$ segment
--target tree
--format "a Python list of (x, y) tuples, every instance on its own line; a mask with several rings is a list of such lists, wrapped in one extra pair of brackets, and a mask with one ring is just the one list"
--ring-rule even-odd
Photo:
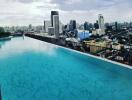
[(1, 32), (0, 34), (0, 38), (3, 37), (7, 37), (11, 35), (11, 33), (9, 32)]
[(0, 33), (5, 32), (3, 27), (0, 27)]
[(9, 32), (5, 32), (3, 27), (0, 27), (0, 38), (5, 37), (7, 37), (11, 35), (11, 33)]

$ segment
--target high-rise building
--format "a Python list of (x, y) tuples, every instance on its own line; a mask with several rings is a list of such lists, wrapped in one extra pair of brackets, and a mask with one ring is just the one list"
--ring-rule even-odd
[(59, 12), (57, 11), (51, 11), (51, 24), (52, 28), (54, 23), (53, 22), (53, 16), (55, 15), (59, 15)]
[(68, 25), (64, 25), (62, 29), (64, 35), (66, 35), (66, 34), (68, 31), (67, 27), (68, 29)]
[(69, 28), (72, 32), (73, 31), (76, 29), (76, 20), (71, 20), (70, 23)]
[(32, 24), (29, 24), (29, 31), (32, 31), (33, 29)]
[(101, 34), (105, 34), (105, 27), (104, 18), (102, 14), (99, 14), (98, 18), (99, 30), (100, 28), (102, 32), (101, 33)]
[(48, 27), (52, 26), (51, 25), (51, 22), (49, 21), (44, 21), (44, 32), (47, 33), (48, 31)]
[(118, 28), (118, 24), (119, 23), (115, 22), (115, 29), (117, 33)]
[(61, 30), (63, 30), (63, 26), (64, 26), (59, 20), (59, 33), (60, 33), (64, 32)]
[(104, 22), (104, 18), (102, 14), (99, 14), (98, 22), (99, 24), (99, 28), (103, 30), (105, 26)]
[(86, 22), (84, 24), (84, 30), (89, 30), (90, 29), (89, 24), (90, 23)]
[(123, 27), (122, 23), (116, 22), (114, 23), (113, 24), (113, 28), (117, 33), (120, 29), (121, 31), (122, 26)]
[(54, 29), (55, 31), (54, 27), (48, 27), (48, 35), (51, 35), (49, 36), (54, 35)]
[(94, 27), (95, 29), (99, 29), (99, 25), (97, 20), (95, 24), (94, 22)]
[(53, 17), (53, 21), (54, 33), (56, 38), (59, 38), (59, 23), (60, 25), (59, 20), (59, 15), (54, 15)]

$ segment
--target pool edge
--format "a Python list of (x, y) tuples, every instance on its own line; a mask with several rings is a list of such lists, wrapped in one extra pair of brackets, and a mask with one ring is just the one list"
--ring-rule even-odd
[[(83, 55), (87, 56), (98, 59), (111, 63), (121, 66), (127, 68), (132, 69), (132, 66), (124, 64), (114, 61), (104, 58), (98, 56), (94, 56), (94, 55), (83, 52), (72, 49), (68, 48), (55, 44), (44, 41), (30, 37), (28, 38), (30, 38), (40, 41), (53, 45), (54, 45), (61, 48), (66, 49), (70, 51), (75, 51), (73, 52), (79, 53)], [(29, 36), (25, 36), (27, 37)]]

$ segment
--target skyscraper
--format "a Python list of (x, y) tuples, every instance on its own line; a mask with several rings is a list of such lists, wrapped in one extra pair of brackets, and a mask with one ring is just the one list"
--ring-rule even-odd
[(94, 27), (95, 29), (99, 29), (99, 25), (97, 20), (95, 24), (94, 22)]
[(32, 24), (29, 24), (29, 31), (32, 31), (33, 29)]
[(76, 28), (76, 20), (71, 20), (70, 23), (69, 27), (71, 31), (74, 31)]
[(55, 31), (54, 27), (48, 27), (48, 35), (51, 35), (49, 36), (54, 35), (54, 31)]
[(59, 23), (60, 25), (59, 20), (59, 15), (53, 15), (53, 24), (55, 37), (58, 38), (59, 36)]
[(100, 34), (104, 34), (105, 33), (105, 29), (104, 18), (102, 14), (99, 14), (98, 19), (99, 29), (101, 29), (102, 33)]
[(46, 32), (48, 32), (48, 27), (50, 27), (51, 26), (51, 22), (49, 21), (44, 21), (44, 32), (48, 33)]
[(118, 22), (115, 22), (115, 29), (117, 33), (118, 30)]
[(84, 30), (89, 30), (89, 24), (90, 23), (86, 22), (84, 24)]
[(53, 16), (55, 15), (59, 15), (59, 12), (57, 11), (51, 11), (51, 24), (52, 28), (54, 23), (53, 22)]

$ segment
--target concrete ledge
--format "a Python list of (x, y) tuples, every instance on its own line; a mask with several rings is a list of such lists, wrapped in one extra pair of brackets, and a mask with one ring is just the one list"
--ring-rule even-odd
[(43, 41), (50, 43), (57, 44), (58, 42), (58, 40), (54, 38), (46, 37), (37, 35), (31, 34), (25, 34), (26, 36), (37, 39)]

